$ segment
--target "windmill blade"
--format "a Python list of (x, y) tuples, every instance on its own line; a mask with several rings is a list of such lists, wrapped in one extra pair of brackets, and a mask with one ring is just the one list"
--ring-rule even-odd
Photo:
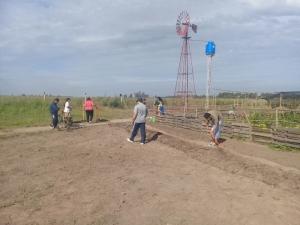
[(180, 26), (180, 22), (179, 22), (175, 24), (178, 26), (179, 24)]
[(197, 32), (197, 25), (193, 24), (192, 25), (192, 29), (196, 34)]

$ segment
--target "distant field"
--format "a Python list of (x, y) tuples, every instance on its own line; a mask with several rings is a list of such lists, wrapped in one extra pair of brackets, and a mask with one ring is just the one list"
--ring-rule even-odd
[[(46, 97), (45, 102), (43, 97), (27, 96), (20, 96), (16, 97), (12, 96), (0, 96), (0, 129), (12, 127), (41, 126), (50, 124), (51, 120), (49, 109), (50, 105), (55, 97)], [(105, 119), (124, 118), (128, 118), (132, 116), (133, 107), (135, 104), (135, 99), (124, 99), (124, 103), (121, 104), (120, 98), (115, 98), (99, 97), (97, 98), (92, 98), (93, 102), (98, 106), (98, 112), (96, 109), (94, 112), (94, 119), (98, 118)], [(73, 108), (72, 112), (72, 116), (74, 121), (81, 121), (84, 119), (86, 119), (85, 112), (82, 105), (84, 100), (83, 98), (71, 97), (71, 104)], [(62, 110), (63, 108), (66, 97), (59, 97), (60, 101), (58, 105)]]
[[(56, 96), (47, 96), (45, 100), (44, 100), (43, 96), (0, 96), (0, 129), (15, 127), (42, 126), (50, 124), (51, 120), (49, 109), (50, 105)], [(94, 121), (98, 118), (107, 120), (108, 119), (130, 118), (132, 115), (133, 108), (136, 103), (136, 98), (123, 98), (123, 103), (121, 103), (120, 97), (92, 97), (93, 102), (98, 106), (98, 110), (95, 110), (94, 115)], [(218, 99), (211, 98), (211, 104), (218, 109), (227, 109), (234, 105), (241, 106), (242, 103), (246, 107), (260, 106), (261, 107), (268, 107), (267, 103), (261, 100), (245, 99)], [(74, 121), (82, 121), (86, 119), (85, 113), (83, 106), (84, 98), (75, 97), (71, 97), (71, 104), (73, 108), (72, 115)], [(205, 104), (205, 99), (201, 98), (194, 99), (189, 97), (189, 108), (193, 109), (204, 110)], [(163, 98), (166, 110), (170, 109), (173, 102), (173, 98)], [(150, 98), (147, 98), (147, 105), (150, 110), (150, 116), (152, 112), (154, 97)], [(60, 101), (58, 105), (62, 110), (66, 97), (59, 97)]]
[[(0, 96), (0, 129), (15, 127), (43, 126), (51, 123), (51, 117), (49, 111), (50, 104), (57, 97), (53, 96), (47, 96), (44, 101), (43, 96)], [(129, 118), (132, 116), (133, 108), (136, 103), (136, 98), (123, 98), (123, 104), (120, 97), (92, 97), (93, 102), (98, 106), (98, 110), (95, 109), (94, 114), (94, 120), (98, 118), (103, 119), (110, 119)], [(82, 121), (86, 119), (85, 113), (83, 106), (84, 98), (74, 97), (70, 97), (73, 109), (71, 113), (74, 121)], [(154, 98), (147, 98), (147, 107), (152, 110)], [(58, 105), (62, 110), (63, 108), (66, 97), (58, 97), (60, 101)], [(203, 104), (206, 102), (203, 100), (191, 100), (191, 104), (195, 104), (199, 105), (199, 103)], [(173, 101), (170, 99), (164, 99), (164, 103), (167, 107), (168, 103)]]

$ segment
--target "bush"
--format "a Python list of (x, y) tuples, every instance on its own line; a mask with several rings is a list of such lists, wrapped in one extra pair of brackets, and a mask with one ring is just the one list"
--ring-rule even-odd
[(109, 107), (116, 108), (122, 108), (121, 103), (119, 98), (115, 97), (113, 101), (109, 103), (111, 104), (108, 104), (111, 106)]
[(102, 102), (103, 106), (108, 106), (109, 100), (109, 98), (108, 97), (104, 97)]

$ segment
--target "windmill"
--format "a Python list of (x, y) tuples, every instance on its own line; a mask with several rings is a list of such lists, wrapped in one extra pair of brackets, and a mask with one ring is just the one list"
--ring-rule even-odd
[(190, 37), (188, 37), (188, 30), (190, 26), (195, 33), (197, 32), (197, 25), (190, 23), (190, 19), (189, 14), (185, 11), (180, 13), (177, 19), (176, 27), (176, 31), (178, 35), (182, 37), (183, 41), (182, 49), (180, 59), (178, 71), (176, 84), (174, 94), (173, 102), (173, 106), (177, 106), (181, 107), (184, 106), (184, 113), (186, 112), (188, 105), (188, 98), (192, 95), (196, 95), (195, 85), (194, 80), (194, 74), (193, 70), (192, 59), (189, 42)]

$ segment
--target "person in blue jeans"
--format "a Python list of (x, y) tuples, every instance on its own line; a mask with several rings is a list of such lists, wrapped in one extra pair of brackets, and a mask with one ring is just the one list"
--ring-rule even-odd
[(52, 124), (51, 122), (50, 126), (52, 129), (57, 127), (58, 123), (58, 112), (60, 109), (57, 105), (59, 101), (58, 97), (57, 99), (56, 97), (52, 103), (51, 102), (50, 108), (50, 112), (52, 119)]
[[(210, 146), (214, 147), (214, 146), (218, 145), (218, 140), (220, 136), (222, 126), (222, 122), (223, 118), (221, 113), (215, 110), (211, 110), (204, 114), (204, 116), (207, 122), (207, 129), (210, 133), (212, 138), (212, 143), (211, 141)], [(209, 130), (208, 123), (209, 125), (209, 121), (211, 121), (211, 130)]]
[(133, 125), (131, 136), (130, 138), (127, 138), (128, 143), (129, 142), (133, 142), (136, 135), (137, 135), (138, 131), (139, 130), (140, 130), (141, 136), (140, 144), (143, 145), (145, 144), (146, 138), (146, 131), (145, 127), (146, 119), (148, 112), (146, 105), (143, 103), (143, 99), (142, 98), (138, 98), (136, 102), (138, 103), (134, 108), (134, 110), (132, 120), (131, 122)]

